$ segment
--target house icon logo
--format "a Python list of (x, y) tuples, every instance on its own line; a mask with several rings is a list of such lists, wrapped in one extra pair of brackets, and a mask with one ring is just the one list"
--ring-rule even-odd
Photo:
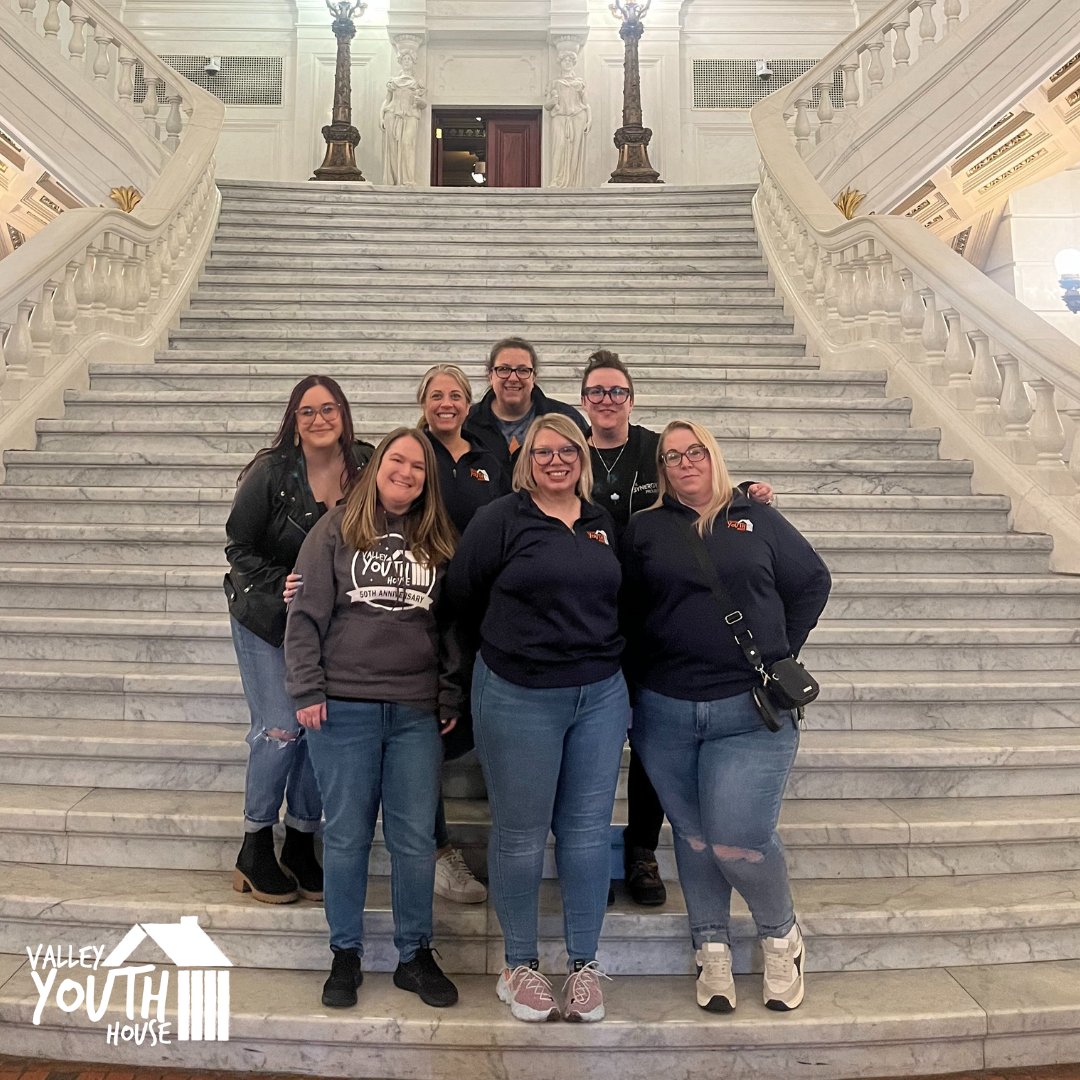
[[(197, 916), (183, 916), (175, 923), (136, 923), (106, 956), (106, 946), (41, 945), (26, 949), (38, 998), (32, 1021), (38, 1026), (49, 1003), (68, 1014), (84, 1009), (93, 1024), (105, 1019), (114, 998), (117, 1009), (123, 1008), (127, 1022), (107, 1018), (106, 1043), (167, 1044), (176, 1041), (228, 1041), (230, 1025), (230, 961), (199, 925)], [(170, 995), (171, 968), (131, 958), (148, 940), (158, 947), (175, 970), (176, 992)], [(170, 996), (175, 1009), (175, 1031), (172, 1018), (165, 1019)]]

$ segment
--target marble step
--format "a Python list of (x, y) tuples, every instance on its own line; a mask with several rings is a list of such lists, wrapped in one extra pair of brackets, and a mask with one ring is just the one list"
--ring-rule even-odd
[[(861, 879), (805, 879), (792, 882), (795, 905), (807, 941), (807, 972), (888, 970), (976, 963), (1023, 963), (1030, 960), (1075, 960), (1080, 949), (1080, 872), (1059, 872)], [(9, 954), (43, 942), (91, 942), (113, 948), (135, 922), (171, 923), (195, 909), (204, 928), (237, 967), (321, 968), (328, 956), (323, 905), (306, 902), (281, 907), (262, 904), (232, 891), (226, 872), (69, 866), (7, 863), (5, 896), (0, 911), (0, 949)], [(598, 958), (610, 975), (689, 974), (693, 963), (681, 890), (671, 881), (668, 901), (661, 909), (641, 909), (620, 897), (606, 916)], [(435, 898), (435, 941), (448, 973), (495, 974), (502, 963), (502, 940), (490, 904), (457, 905)], [(370, 878), (365, 919), (365, 969), (390, 970), (395, 965), (387, 878)], [(542, 969), (555, 971), (563, 966), (562, 917), (556, 881), (541, 885), (539, 929)], [(738, 973), (761, 969), (748, 911), (737, 899), (732, 908), (732, 944)], [(133, 954), (136, 961), (149, 956), (145, 945)]]
[[(846, 532), (842, 533), (810, 533), (806, 535), (834, 572), (919, 574), (976, 572), (987, 573), (1046, 574), (1049, 561), (1050, 537), (1032, 534), (908, 533), (888, 535)], [(0, 563), (31, 564), (58, 563), (76, 566), (84, 564), (219, 566), (224, 540), (219, 526), (168, 526), (109, 524), (93, 525), (0, 523)]]
[[(673, 416), (688, 415), (705, 425), (738, 430), (769, 424), (805, 430), (817, 428), (844, 428), (854, 431), (908, 428), (912, 402), (907, 398), (832, 399), (806, 397), (792, 399), (734, 395), (711, 401), (691, 395), (670, 395), (635, 408), (635, 419), (647, 426), (661, 426)], [(65, 392), (65, 417), (71, 420), (115, 420), (128, 423), (136, 414), (140, 421), (171, 421), (192, 419), (205, 422), (277, 424), (283, 407), (280, 398), (259, 392), (230, 394), (227, 402), (215, 391), (88, 391)], [(391, 400), (375, 401), (372, 394), (354, 408), (357, 427), (380, 425), (384, 429), (415, 420), (416, 404), (407, 394), (387, 395)]]
[[(1080, 796), (1052, 796), (921, 799), (789, 800), (782, 809), (780, 829), (792, 878), (905, 877), (1071, 870), (1080, 854)], [(0, 785), (0, 835), (4, 836), (3, 857), (6, 861), (67, 865), (230, 871), (236, 860), (243, 815), (243, 795), (239, 792), (152, 791), (109, 788)], [(446, 799), (449, 834), (479, 877), (487, 879), (486, 852), (490, 829), (489, 807), (484, 799)], [(612, 820), (613, 877), (622, 878), (622, 828), (626, 825), (627, 805), (622, 798), (615, 803)], [(656, 854), (662, 876), (668, 880), (678, 879), (670, 827), (665, 821)], [(389, 876), (390, 862), (380, 819), (369, 864), (374, 875)], [(543, 877), (557, 878), (553, 838), (548, 836)]]
[[(123, 1042), (106, 1050), (111, 1067), (183, 1067), (189, 1070), (230, 1069), (249, 1076), (267, 1067), (292, 1073), (383, 1080), (388, 1076), (454, 1080), (498, 1074), (501, 1080), (564, 1080), (565, 1076), (654, 1080), (662, 1045), (664, 1070), (685, 1077), (713, 1076), (720, 1060), (727, 1080), (785, 1077), (791, 1080), (850, 1080), (855, 1076), (909, 1076), (913, 1068), (943, 1073), (1071, 1060), (1074, 1028), (1080, 1023), (1080, 963), (1069, 961), (882, 971), (827, 972), (814, 975), (806, 1001), (794, 1017), (762, 1007), (759, 977), (738, 975), (738, 1012), (722, 1016), (705, 1014), (696, 1006), (691, 976), (637, 976), (604, 983), (608, 1017), (601, 1025), (524, 1024), (514, 1020), (495, 996), (492, 976), (457, 977), (461, 1003), (433, 1018), (431, 1009), (393, 987), (388, 974), (367, 974), (358, 1006), (339, 1018), (318, 1005), (326, 959), (309, 971), (235, 969), (230, 974), (230, 1040), (175, 1042), (155, 1048)], [(39, 1000), (24, 950), (0, 958), (0, 1018), (12, 1054), (53, 1061), (88, 1061), (105, 1057), (104, 1032), (108, 1023), (128, 1023), (119, 998), (96, 1026), (83, 1010), (68, 1016), (50, 1005), (36, 1025), (32, 1017)], [(175, 972), (156, 954), (148, 958), (175, 977)], [(166, 1014), (176, 1030), (173, 994)]]
[[(1009, 500), (998, 496), (784, 494), (780, 512), (801, 530), (831, 530), (852, 529), (867, 533), (905, 529), (944, 530), (954, 532), (1004, 532), (1008, 526)], [(84, 489), (24, 488), (0, 485), (0, 522), (134, 523), (185, 525), (225, 525), (235, 489), (200, 489), (193, 496), (179, 497), (168, 492), (149, 498), (139, 489), (112, 488)], [(68, 449), (74, 449), (81, 438), (95, 446), (97, 441), (75, 436), (68, 439)], [(132, 447), (140, 441), (132, 436)]]
[[(1071, 672), (1054, 675), (1044, 672), (897, 672), (819, 672), (822, 694), (807, 712), (805, 723), (808, 731), (982, 730), (1080, 727), (1080, 688)], [(0, 660), (0, 716), (190, 723), (250, 724), (234, 661), (221, 665), (63, 660)], [(221, 570), (125, 568), (115, 591), (120, 597), (146, 594), (150, 580), (165, 581), (167, 608), (186, 611), (182, 598), (189, 581), (219, 576)], [(114, 567), (85, 567), (81, 569), (90, 584), (103, 584)], [(46, 580), (61, 575), (53, 568), (37, 568)], [(19, 567), (5, 568), (5, 582), (11, 581)], [(213, 610), (224, 611), (223, 598)]]
[[(1040, 729), (805, 730), (786, 796), (793, 800), (1065, 795), (1080, 795), (1080, 732), (1073, 727)], [(219, 722), (213, 714), (186, 723), (46, 717), (0, 717), (0, 784), (242, 792), (247, 750), (243, 724)], [(619, 798), (625, 797), (625, 774), (620, 781)]]
[[(786, 397), (872, 398), (885, 395), (887, 380), (885, 372), (835, 373), (812, 370), (766, 372), (754, 368), (711, 370), (679, 370), (665, 374), (648, 371), (633, 379), (638, 402), (647, 402), (651, 395), (703, 395), (710, 399), (750, 394)], [(159, 390), (273, 394), (285, 401), (296, 381), (294, 374), (275, 370), (276, 365), (160, 362), (140, 365), (92, 364), (89, 372), (93, 391), (122, 392)], [(397, 364), (326, 364), (319, 373), (336, 379), (352, 402), (363, 404), (371, 394), (413, 394), (429, 365), (417, 362)], [(544, 391), (568, 401), (579, 400), (583, 365), (543, 363)], [(486, 392), (489, 381), (481, 368), (475, 367), (468, 372), (476, 399)]]

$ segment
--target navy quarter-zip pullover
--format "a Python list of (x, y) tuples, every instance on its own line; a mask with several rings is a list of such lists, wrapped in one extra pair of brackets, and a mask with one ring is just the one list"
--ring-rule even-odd
[(462, 436), (470, 443), (471, 449), (455, 462), (452, 456), (441, 441), (425, 430), (427, 436), (433, 448), (439, 476), (440, 492), (447, 512), (459, 534), (463, 533), (477, 510), (498, 498), (508, 494), (511, 488), (509, 471), (498, 456), (485, 445), (467, 425), (462, 430)]

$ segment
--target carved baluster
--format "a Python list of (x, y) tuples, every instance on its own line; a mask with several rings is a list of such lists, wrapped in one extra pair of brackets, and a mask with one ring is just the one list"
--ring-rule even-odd
[(165, 126), (167, 136), (165, 143), (170, 152), (175, 151), (179, 144), (183, 123), (181, 111), (182, 96), (179, 91), (173, 90), (168, 97), (169, 111)]
[(1075, 483), (1080, 484), (1080, 406), (1064, 410), (1066, 415), (1072, 421), (1073, 431), (1069, 457), (1069, 471)]
[(857, 54), (840, 64), (844, 74), (843, 81), (844, 86), (843, 93), (843, 100), (846, 108), (857, 108), (860, 102), (860, 92), (857, 77), (860, 67), (860, 61)]
[(867, 259), (860, 254), (860, 246), (857, 245), (852, 263), (854, 272), (852, 305), (855, 328), (855, 338), (861, 338), (867, 335), (870, 308), (869, 303), (870, 284), (867, 269)]
[(879, 332), (887, 314), (885, 298), (885, 263), (891, 259), (888, 253), (877, 254), (877, 241), (870, 241), (868, 247), (868, 258), (867, 262), (869, 287), (867, 300), (870, 319), (876, 326)]
[(188, 225), (187, 204), (185, 204), (175, 216), (176, 234), (178, 249), (178, 257), (182, 259), (187, 253), (189, 241), (189, 232)]
[(870, 56), (867, 71), (868, 82), (867, 91), (867, 100), (871, 99), (879, 93), (884, 83), (885, 71), (881, 54), (885, 46), (883, 38), (870, 41), (867, 46)]
[(36, 33), (37, 31), (35, 12), (36, 4), (37, 0), (19, 0), (20, 16), (25, 24)]
[(972, 409), (974, 404), (970, 383), (970, 378), (974, 359), (961, 316), (955, 309), (950, 308), (942, 313), (948, 328), (948, 337), (943, 364), (944, 370), (948, 377), (947, 396), (956, 407), (966, 411)]
[(814, 271), (811, 283), (811, 291), (815, 307), (820, 316), (824, 317), (826, 310), (824, 304), (825, 300), (828, 269), (830, 262), (829, 253), (822, 247), (816, 246), (817, 256), (815, 262)]
[(942, 317), (938, 310), (936, 296), (931, 288), (923, 288), (920, 292), (924, 305), (924, 317), (922, 333), (922, 342), (924, 353), (923, 361), (927, 369), (927, 376), (932, 382), (939, 383), (943, 381), (943, 362), (948, 339), (946, 326)]
[(1019, 374), (1019, 361), (1008, 352), (997, 355), (997, 362), (1002, 372), (1003, 382), (1000, 403), (1000, 413), (1004, 429), (1004, 450), (1015, 462), (1034, 463), (1034, 449), (1029, 437), (1028, 425), (1033, 413), (1030, 401)]
[(796, 116), (794, 128), (797, 149), (801, 157), (805, 158), (809, 155), (811, 148), (810, 138), (811, 134), (810, 110), (813, 100), (809, 97), (802, 97), (796, 100)]
[(75, 291), (75, 278), (80, 265), (72, 260), (66, 265), (64, 277), (53, 300), (53, 314), (56, 325), (57, 353), (65, 351), (69, 345), (78, 313), (78, 304)]
[(97, 45), (97, 51), (93, 67), (94, 79), (100, 86), (104, 90), (112, 68), (110, 48), (112, 44), (112, 40), (107, 30), (95, 25), (94, 38)]
[(834, 76), (832, 73), (817, 84), (819, 95), (819, 103), (817, 113), (819, 123), (814, 140), (819, 144), (827, 140), (830, 135), (835, 113), (831, 98), (831, 91), (834, 81)]
[(163, 80), (147, 73), (145, 77), (146, 87), (146, 95), (143, 102), (143, 108), (144, 126), (154, 140), (159, 138), (159, 124), (157, 118), (160, 106), (158, 98), (158, 86), (163, 84)]
[(109, 254), (109, 264), (108, 281), (109, 289), (106, 302), (108, 315), (113, 333), (121, 332), (120, 325), (123, 320), (124, 288), (124, 242), (122, 238), (115, 235), (112, 239), (114, 245)]
[(42, 287), (39, 301), (34, 306), (29, 322), (30, 337), (37, 363), (37, 374), (43, 374), (52, 353), (56, 328), (53, 305), (57, 285), (56, 281), (49, 281)]
[(117, 97), (121, 106), (128, 109), (133, 109), (134, 105), (133, 99), (134, 87), (134, 67), (137, 61), (135, 55), (128, 55), (126, 51), (118, 47), (119, 73), (117, 84)]
[(161, 255), (161, 240), (150, 243), (147, 250), (146, 270), (149, 293), (147, 298), (151, 301), (155, 300), (160, 296), (163, 274)]
[(149, 307), (152, 293), (149, 270), (151, 245), (138, 245), (135, 249), (135, 267), (136, 319), (139, 330), (144, 330), (149, 322)]
[(844, 252), (837, 269), (839, 280), (839, 287), (837, 301), (837, 309), (843, 340), (848, 341), (854, 340), (854, 331), (856, 311), (855, 302), (855, 281), (856, 269), (853, 261), (847, 258), (847, 252)]
[(130, 328), (135, 326), (139, 297), (138, 268), (138, 260), (136, 256), (136, 245), (132, 242), (127, 242), (124, 247), (122, 292), (120, 308), (122, 320)]
[(85, 71), (86, 42), (85, 33), (88, 16), (82, 13), (81, 9), (73, 2), (70, 9), (70, 19), (72, 26), (72, 31), (68, 46), (68, 53), (70, 58), (76, 65), (80, 71)]
[(9, 328), (7, 324), (0, 322), (0, 402), (6, 395), (4, 389), (4, 385), (7, 380), (8, 374), (8, 367), (5, 349), (5, 338)]
[(986, 435), (999, 435), (1004, 432), (999, 413), (999, 401), (1002, 389), (1002, 378), (1001, 373), (991, 353), (989, 339), (983, 331), (975, 330), (970, 334), (974, 350), (971, 378), (971, 388), (974, 398), (974, 422), (977, 428)]
[(962, 9), (961, 0), (944, 0), (944, 5), (943, 10), (945, 18), (945, 26), (944, 31), (946, 37), (959, 27), (960, 18)]
[(911, 51), (908, 35), (910, 24), (910, 16), (909, 12), (904, 12), (891, 24), (890, 28), (894, 35), (893, 52), (893, 59), (894, 77), (901, 77), (909, 70)]
[(160, 244), (162, 275), (162, 292), (169, 285), (173, 278), (175, 259), (172, 252), (171, 227), (162, 238)]
[(920, 292), (915, 286), (913, 275), (906, 267), (900, 267), (898, 274), (904, 294), (900, 311), (901, 333), (907, 354), (914, 363), (921, 349), (921, 340), (925, 311)]
[(1036, 452), (1036, 469), (1041, 483), (1047, 490), (1057, 494), (1072, 494), (1077, 488), (1068, 472), (1063, 457), (1066, 441), (1064, 429), (1056, 406), (1054, 385), (1046, 379), (1034, 379), (1030, 384), (1036, 395), (1034, 414), (1030, 427), (1031, 441)]
[(824, 271), (823, 312), (825, 321), (829, 322), (838, 318), (838, 297), (840, 286), (840, 281), (837, 268), (839, 255), (834, 252), (830, 252), (825, 260)]
[(937, 25), (933, 10), (937, 0), (917, 0), (917, 5), (921, 10), (921, 19), (919, 28), (920, 40), (920, 50), (919, 55), (920, 59), (932, 49), (937, 35)]
[(885, 285), (884, 290), (884, 306), (890, 325), (896, 333), (892, 336), (897, 337), (902, 325), (902, 311), (906, 296), (906, 291), (895, 258), (887, 253), (883, 257), (882, 267)]
[(803, 262), (802, 267), (803, 276), (808, 290), (811, 288), (818, 263), (819, 249), (816, 243), (808, 240), (807, 249)]
[(94, 272), (93, 283), (94, 289), (92, 310), (96, 327), (99, 331), (105, 329), (107, 325), (107, 302), (109, 295), (109, 269), (108, 236), (103, 236), (100, 242), (90, 249), (94, 257)]
[(59, 39), (59, 33), (61, 26), (59, 12), (60, 0), (48, 0), (48, 6), (43, 25), (46, 44), (56, 52), (60, 52)]
[(29, 328), (29, 322), (34, 304), (26, 299), (18, 305), (16, 317), (8, 336), (6, 348), (6, 359), (10, 381), (24, 383), (34, 375), (35, 361), (34, 350)]
[(78, 312), (77, 319), (88, 328), (93, 325), (93, 309), (95, 285), (94, 280), (94, 273), (95, 267), (93, 249), (88, 248), (75, 276), (74, 289)]
[(797, 237), (793, 253), (793, 265), (795, 270), (801, 272), (805, 261), (809, 244), (807, 229), (800, 227), (797, 231)]

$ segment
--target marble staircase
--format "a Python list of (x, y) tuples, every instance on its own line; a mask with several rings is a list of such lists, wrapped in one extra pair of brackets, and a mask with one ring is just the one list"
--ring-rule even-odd
[[(105, 1050), (100, 1027), (52, 1009), (38, 1026), (24, 949), (41, 941), (115, 944), (135, 922), (171, 921), (192, 912), (234, 963), (232, 1041), (108, 1049), (109, 1060), (371, 1077), (561, 1077), (582, 1068), (644, 1078), (663, 1068), (688, 1076), (851, 1078), (1080, 1059), (1080, 579), (1049, 572), (1050, 539), (1011, 531), (1008, 499), (972, 490), (970, 462), (941, 460), (936, 430), (912, 427), (910, 401), (891, 396), (883, 371), (822, 371), (775, 297), (753, 232), (749, 188), (464, 194), (226, 182), (218, 233), (191, 308), (154, 364), (94, 363), (89, 390), (69, 394), (62, 419), (39, 421), (36, 449), (6, 452), (0, 496), (0, 1033), (4, 1050), (95, 1061)], [(395, 993), (384, 973), (393, 963), (386, 852), (377, 837), (370, 894), (368, 977), (357, 1011), (328, 1017), (317, 1005), (327, 940), (321, 906), (265, 907), (228, 889), (239, 833), (246, 719), (221, 596), (223, 525), (238, 472), (274, 430), (290, 386), (313, 369), (339, 377), (354, 406), (358, 432), (371, 439), (416, 416), (415, 385), (430, 362), (455, 360), (477, 379), (488, 345), (511, 332), (537, 342), (545, 391), (573, 401), (585, 356), (599, 345), (618, 349), (636, 372), (638, 421), (657, 428), (674, 415), (692, 415), (716, 430), (735, 477), (772, 481), (783, 512), (813, 540), (835, 573), (834, 595), (804, 654), (824, 688), (810, 712), (782, 821), (811, 973), (806, 1005), (788, 1017), (761, 1008), (749, 914), (736, 909), (740, 1005), (734, 1017), (708, 1017), (694, 1007), (684, 909), (666, 827), (658, 856), (671, 884), (669, 904), (646, 912), (619, 895), (605, 925), (602, 960), (613, 976), (609, 1021), (586, 1029), (515, 1024), (493, 997), (502, 944), (492, 909), (436, 903), (438, 947), (463, 988), (462, 1005), (438, 1016)], [(483, 866), (486, 805), (460, 796), (449, 801), (452, 832), (476, 867)], [(561, 916), (549, 858), (541, 927), (545, 967), (560, 970)]]

